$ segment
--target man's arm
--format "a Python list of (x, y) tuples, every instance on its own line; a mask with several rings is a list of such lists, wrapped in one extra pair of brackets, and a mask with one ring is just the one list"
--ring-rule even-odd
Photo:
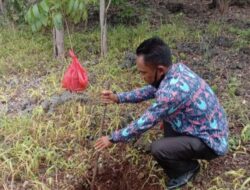
[(160, 102), (156, 102), (146, 110), (144, 114), (138, 119), (134, 121), (125, 128), (118, 130), (111, 134), (111, 135), (113, 142), (123, 142), (127, 141), (131, 138), (135, 136), (138, 136), (144, 132), (151, 128), (155, 125), (163, 118), (164, 118), (166, 112), (165, 112), (167, 108), (167, 104)]
[(189, 93), (184, 93), (175, 88), (165, 88), (167, 89), (162, 89), (158, 90), (156, 94), (159, 93), (159, 96), (155, 95), (157, 96), (157, 101), (151, 105), (139, 119), (133, 122), (125, 128), (118, 130), (114, 132), (110, 135), (109, 136), (105, 136), (97, 140), (95, 147), (98, 150), (102, 150), (106, 148), (112, 144), (113, 143), (128, 141), (131, 138), (139, 135), (151, 128), (155, 125), (160, 121), (161, 121), (169, 115), (172, 114), (178, 110), (184, 104), (187, 99), (187, 96), (189, 96)]
[(111, 134), (111, 135), (113, 142), (120, 142), (127, 141), (132, 137), (138, 136), (144, 132), (151, 128), (155, 125), (160, 121), (161, 121), (168, 115), (176, 111), (182, 104), (183, 99), (178, 96), (176, 96), (170, 95), (173, 93), (168, 93), (158, 98), (156, 102), (151, 105), (139, 119), (133, 122), (125, 128), (118, 130)]
[(121, 93), (117, 94), (119, 104), (120, 103), (136, 103), (151, 99), (155, 97), (155, 94), (156, 90), (153, 86), (149, 85), (138, 89), (133, 90), (133, 91)]

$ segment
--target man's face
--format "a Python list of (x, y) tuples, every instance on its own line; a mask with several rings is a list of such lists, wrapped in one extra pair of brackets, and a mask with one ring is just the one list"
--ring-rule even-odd
[(145, 64), (143, 55), (139, 55), (141, 56), (137, 56), (136, 61), (137, 69), (139, 72), (142, 78), (145, 82), (149, 84), (153, 83), (155, 79), (155, 75), (156, 69), (155, 70), (152, 66), (148, 65)]
[(154, 66), (146, 64), (145, 63), (143, 55), (139, 55), (138, 57), (137, 55), (136, 61), (137, 69), (141, 75), (141, 76), (146, 83), (151, 84), (157, 80), (159, 80), (160, 79), (162, 75), (164, 75), (167, 70), (167, 67), (161, 66), (154, 67)]

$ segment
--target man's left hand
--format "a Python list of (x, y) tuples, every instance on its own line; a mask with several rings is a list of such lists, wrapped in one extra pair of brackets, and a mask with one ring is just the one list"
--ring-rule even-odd
[(112, 141), (111, 143), (108, 136), (104, 136), (100, 138), (96, 141), (95, 145), (94, 145), (96, 150), (100, 151), (112, 145)]

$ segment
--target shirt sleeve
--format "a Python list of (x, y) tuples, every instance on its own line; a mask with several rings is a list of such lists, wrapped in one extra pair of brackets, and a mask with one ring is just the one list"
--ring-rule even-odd
[(173, 93), (169, 92), (158, 98), (157, 97), (157, 101), (150, 106), (141, 117), (133, 122), (125, 128), (116, 131), (111, 134), (114, 143), (115, 142), (122, 142), (127, 141), (131, 138), (139, 135), (156, 125), (159, 121), (161, 121), (168, 115), (172, 113), (179, 108), (182, 104), (182, 100), (178, 98), (178, 94), (177, 96), (173, 95)]
[(118, 96), (119, 103), (137, 103), (154, 98), (155, 96), (156, 90), (153, 86), (149, 85), (146, 86), (141, 88), (139, 88), (129, 92), (119, 93)]

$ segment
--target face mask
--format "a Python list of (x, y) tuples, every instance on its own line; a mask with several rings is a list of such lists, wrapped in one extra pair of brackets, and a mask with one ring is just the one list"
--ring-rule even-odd
[(149, 84), (151, 85), (157, 89), (159, 88), (161, 82), (164, 78), (166, 76), (162, 75), (161, 77), (157, 82), (157, 71), (156, 69), (155, 75), (154, 79), (155, 78), (153, 83)]

